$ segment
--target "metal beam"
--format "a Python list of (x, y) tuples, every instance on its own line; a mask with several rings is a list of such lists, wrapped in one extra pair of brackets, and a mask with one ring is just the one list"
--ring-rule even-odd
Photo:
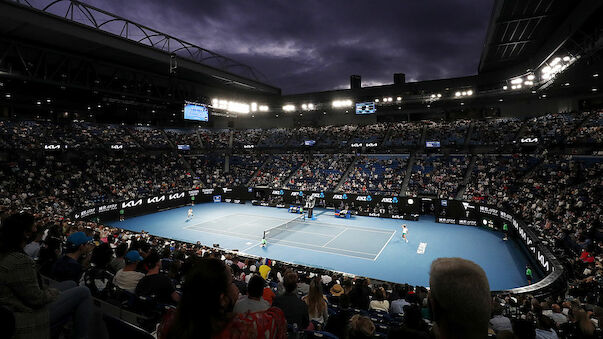
[(497, 25), (514, 23), (517, 22), (527, 21), (536, 19), (540, 19), (552, 16), (544, 13), (543, 15), (539, 15), (527, 17), (513, 18), (507, 18), (499, 20), (496, 23)]

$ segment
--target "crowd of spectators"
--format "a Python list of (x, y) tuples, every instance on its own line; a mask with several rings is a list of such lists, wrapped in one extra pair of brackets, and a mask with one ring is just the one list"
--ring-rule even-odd
[(465, 141), (470, 123), (468, 120), (456, 120), (452, 122), (432, 122), (428, 124), (425, 133), (425, 141), (440, 141), (441, 145), (464, 146)]
[(192, 150), (215, 150), (255, 148), (308, 148), (348, 149), (351, 144), (366, 143), (375, 144), (373, 151), (391, 148), (409, 148), (422, 147), (419, 141), (438, 141), (445, 147), (460, 147), (466, 144), (487, 146), (516, 144), (523, 137), (538, 138), (540, 144), (579, 144), (584, 145), (601, 143), (601, 125), (603, 112), (590, 112), (541, 115), (527, 120), (516, 118), (501, 118), (475, 121), (461, 120), (438, 122), (429, 121), (378, 123), (363, 125), (346, 125), (314, 127), (307, 126), (291, 128), (253, 129), (209, 128), (161, 128), (145, 126), (129, 126), (113, 124), (103, 124), (81, 121), (62, 121), (58, 125), (49, 121), (10, 121), (0, 120), (0, 149), (19, 149), (31, 151), (43, 149), (47, 145), (58, 145), (70, 149), (108, 149), (115, 145), (128, 149), (169, 149), (181, 145), (190, 145)]
[[(163, 318), (160, 335), (167, 338), (191, 338), (205, 332), (221, 338), (257, 330), (263, 337), (280, 337), (292, 328), (326, 330), (341, 337), (369, 337), (379, 333), (393, 337), (424, 337), (460, 333), (465, 338), (478, 337), (487, 331), (502, 337), (512, 332), (518, 337), (596, 338), (600, 333), (601, 305), (600, 290), (603, 283), (603, 245), (600, 241), (602, 176), (603, 164), (598, 157), (551, 154), (523, 155), (477, 155), (464, 197), (516, 212), (563, 261), (570, 285), (563, 295), (541, 297), (498, 294), (485, 302), (483, 296), (490, 293), (482, 270), (465, 261), (433, 262), (429, 297), (426, 288), (380, 282), (314, 268), (284, 264), (266, 259), (246, 257), (198, 244), (190, 244), (82, 221), (71, 221), (68, 217), (74, 208), (195, 187), (194, 178), (199, 176), (199, 188), (243, 183), (257, 174), (250, 184), (323, 190), (333, 189), (353, 160), (348, 155), (321, 155), (281, 154), (265, 158), (253, 155), (230, 155), (228, 173), (222, 156), (204, 155), (190, 158), (194, 173), (190, 173), (176, 152), (80, 152), (76, 155), (35, 153), (43, 142), (85, 145), (90, 135), (101, 144), (152, 145), (162, 137), (156, 132), (136, 132), (117, 125), (102, 129), (88, 124), (83, 133), (65, 136), (38, 122), (0, 122), (1, 145), (19, 154), (21, 150), (35, 151), (0, 164), (0, 209), (3, 219), (0, 229), (0, 305), (10, 308), (16, 319), (19, 338), (42, 338), (68, 318), (74, 337), (100, 337), (104, 332), (93, 327), (95, 316), (90, 296), (144, 313), (158, 312), (166, 317), (154, 317), (156, 324)], [(418, 156), (412, 167), (408, 192), (454, 198), (467, 172), (469, 156)], [(359, 157), (342, 189), (387, 192), (399, 192), (406, 166), (404, 157)], [(586, 116), (580, 131), (600, 140), (600, 113)], [(546, 128), (542, 138), (552, 141), (567, 140), (569, 134)], [(569, 129), (564, 117), (534, 121), (540, 127), (558, 124)], [(355, 137), (348, 127), (332, 134), (324, 132), (328, 140), (343, 132), (345, 142)], [(216, 140), (230, 139), (229, 131), (216, 134)], [(38, 273), (51, 279), (50, 286), (35, 277)], [(239, 311), (255, 309), (257, 313), (230, 313), (230, 309)], [(57, 307), (65, 299), (71, 300), (70, 307)], [(452, 284), (451, 278), (469, 283)]]
[(473, 127), (470, 139), (468, 144), (475, 145), (499, 145), (512, 143), (521, 128), (522, 122), (519, 118), (500, 118), (499, 119), (483, 120), (478, 120), (473, 122)]
[(411, 146), (416, 145), (420, 142), (424, 127), (424, 124), (405, 122), (403, 123), (394, 123), (390, 124), (390, 133), (389, 138), (385, 141), (385, 145), (389, 147)]
[(320, 154), (316, 154), (311, 156), (308, 160), (303, 162), (286, 184), (286, 187), (292, 189), (318, 191), (318, 192), (327, 191), (333, 191), (337, 186), (340, 181), (342, 176), (352, 162), (354, 156), (348, 155), (341, 155), (337, 154), (333, 155)]
[(538, 156), (517, 154), (507, 155), (481, 155), (476, 155), (475, 164), (463, 195), (463, 200), (470, 200), (479, 201), (487, 204), (498, 205), (502, 201), (508, 201), (511, 196), (517, 192), (519, 180), (533, 168), (538, 164), (540, 160)]
[(581, 115), (566, 113), (564, 114), (550, 114), (539, 116), (529, 119), (526, 123), (527, 128), (524, 134), (525, 137), (534, 138), (538, 138), (539, 142), (543, 142), (549, 144), (564, 144), (574, 131), (576, 124), (581, 122)]
[(250, 181), (249, 185), (254, 186), (267, 186), (271, 188), (281, 188), (285, 185), (287, 180), (292, 174), (303, 163), (304, 159), (303, 155), (297, 154), (279, 154), (271, 156), (265, 163), (264, 166), (260, 169), (255, 177)]
[[(341, 338), (370, 338), (376, 336), (399, 338), (461, 337), (465, 338), (506, 337), (529, 338), (598, 338), (603, 313), (594, 296), (595, 289), (588, 289), (589, 280), (576, 282), (564, 295), (538, 298), (531, 295), (490, 294), (488, 281), (482, 269), (471, 261), (455, 258), (440, 258), (431, 263), (430, 292), (424, 287), (375, 281), (324, 270), (279, 262), (266, 258), (248, 257), (214, 248), (157, 237), (144, 232), (132, 232), (85, 221), (71, 221), (46, 212), (16, 214), (12, 206), (1, 206), (3, 222), (0, 232), (0, 267), (32, 267), (46, 277), (50, 284), (23, 284), (29, 275), (0, 273), (3, 282), (0, 303), (15, 315), (18, 338), (43, 338), (67, 320), (73, 324), (66, 328), (77, 338), (104, 338), (107, 333), (90, 298), (114, 304), (152, 319), (151, 323), (137, 324), (157, 331), (158, 338), (195, 338), (201, 336), (224, 338), (248, 335), (269, 338), (284, 338), (288, 332), (307, 329), (325, 331)], [(600, 261), (584, 251), (575, 266), (588, 267), (595, 259), (600, 271)], [(45, 297), (36, 304), (31, 304), (34, 293), (45, 293)], [(63, 299), (70, 299), (69, 306), (57, 307)], [(20, 239), (20, 244), (10, 232), (14, 227)], [(50, 314), (49, 320), (43, 321), (43, 314)]]
[(141, 144), (144, 148), (155, 149), (166, 149), (170, 148), (170, 142), (167, 137), (163, 130), (147, 127), (136, 127), (128, 130), (134, 137), (137, 141), (140, 146)]
[(414, 159), (407, 189), (407, 195), (417, 196), (418, 195), (426, 195), (437, 196), (443, 198), (455, 198), (464, 178), (468, 164), (469, 157), (462, 155), (449, 156), (435, 155), (429, 156), (419, 156)]
[(341, 187), (341, 191), (363, 194), (373, 194), (389, 196), (400, 195), (407, 167), (407, 157), (394, 157), (386, 156), (378, 157), (364, 156), (356, 160), (353, 168), (344, 182)]

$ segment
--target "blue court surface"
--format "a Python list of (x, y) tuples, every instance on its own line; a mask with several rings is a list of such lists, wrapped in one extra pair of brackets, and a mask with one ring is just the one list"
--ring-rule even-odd
[[(221, 248), (234, 249), (253, 255), (400, 283), (428, 286), (430, 262), (439, 257), (462, 257), (478, 263), (485, 271), (489, 279), (491, 290), (502, 290), (526, 285), (524, 270), (528, 260), (514, 241), (503, 241), (501, 233), (475, 227), (435, 223), (433, 216), (424, 216), (418, 221), (407, 221), (368, 217), (355, 217), (351, 219), (336, 219), (332, 210), (315, 209), (315, 220), (302, 220), (299, 214), (291, 214), (285, 209), (225, 203), (207, 203), (193, 206), (194, 216), (187, 221), (188, 206), (108, 223), (110, 225), (134, 231), (144, 230), (154, 235), (192, 243), (199, 241), (207, 246), (218, 242)], [(408, 244), (402, 239), (401, 228), (402, 222), (408, 225)], [(267, 229), (268, 246), (262, 248), (259, 243)]]

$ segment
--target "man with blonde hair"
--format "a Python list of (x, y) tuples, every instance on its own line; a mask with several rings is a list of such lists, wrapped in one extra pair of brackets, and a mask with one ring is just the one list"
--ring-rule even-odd
[(471, 261), (460, 258), (438, 258), (432, 262), (430, 272), (430, 285), (429, 300), (433, 318), (437, 326), (437, 330), (441, 339), (482, 339), (488, 336), (488, 325), (491, 309), (489, 284), (484, 270), (478, 265)]

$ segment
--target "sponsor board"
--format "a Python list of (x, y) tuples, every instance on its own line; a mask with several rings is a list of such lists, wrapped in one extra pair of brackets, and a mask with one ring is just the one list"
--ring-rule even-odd
[(162, 196), (156, 196), (151, 198), (147, 198), (147, 204), (153, 204), (158, 203), (164, 201), (165, 201), (165, 195), (160, 195)]
[(124, 208), (130, 208), (142, 205), (143, 201), (143, 199), (140, 199), (136, 200), (131, 200), (126, 202), (122, 202), (121, 207)]
[(101, 213), (116, 210), (118, 209), (118, 204), (111, 204), (107, 205), (103, 205), (98, 207), (98, 213)]
[(201, 190), (203, 194), (208, 195), (210, 195), (214, 193), (214, 189), (210, 188), (208, 189), (203, 189)]
[(172, 200), (184, 198), (185, 194), (185, 192), (180, 192), (182, 193), (177, 193), (169, 194), (168, 196), (168, 200)]
[(477, 226), (477, 220), (471, 220), (459, 219), (459, 225), (466, 225), (473, 226)]
[(114, 150), (119, 150), (123, 149), (123, 145), (117, 144), (113, 145), (111, 145), (110, 148)]
[(456, 220), (452, 218), (437, 218), (437, 222), (439, 223), (454, 224), (456, 223)]
[(45, 145), (44, 148), (46, 150), (54, 150), (61, 149), (61, 145), (57, 145), (49, 144), (50, 145)]

